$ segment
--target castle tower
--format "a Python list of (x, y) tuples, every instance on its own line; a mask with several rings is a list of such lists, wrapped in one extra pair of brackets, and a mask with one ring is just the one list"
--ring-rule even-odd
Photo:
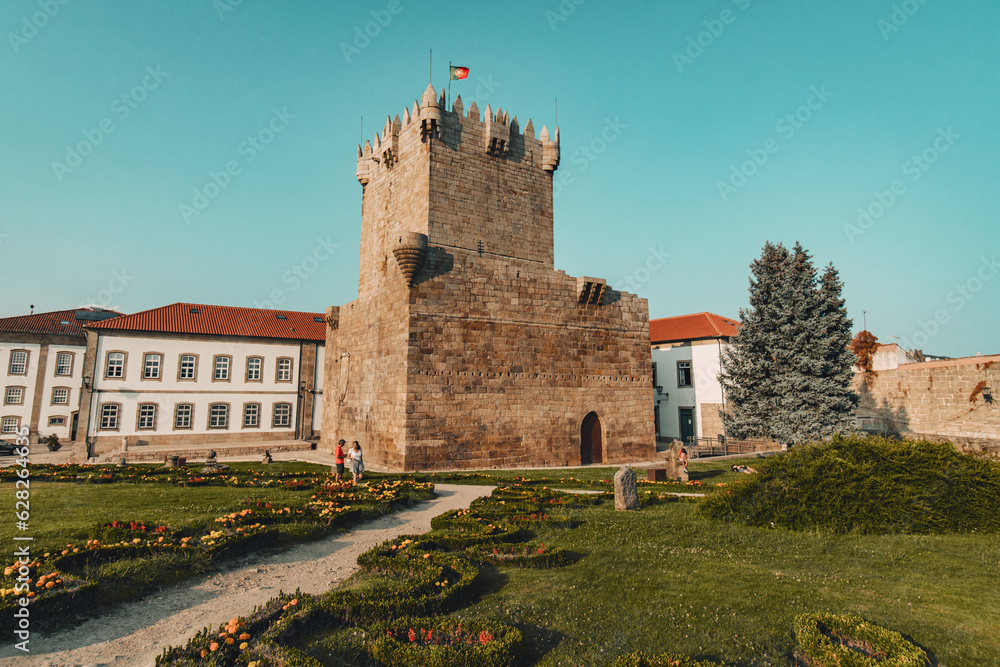
[(342, 307), (329, 307), (324, 398), (323, 448), (331, 450), (338, 439), (361, 441), (368, 462), (397, 470), (615, 463), (653, 458), (653, 401), (647, 303), (634, 295), (613, 290), (601, 279), (569, 277), (553, 268), (552, 176), (559, 163), (559, 134), (543, 127), (537, 139), (530, 119), (523, 128), (507, 112), (487, 106), (483, 118), (475, 102), (466, 111), (459, 96), (449, 112), (431, 85), (418, 103), (386, 122), (382, 131), (358, 150), (357, 178), (363, 187), (359, 299)]

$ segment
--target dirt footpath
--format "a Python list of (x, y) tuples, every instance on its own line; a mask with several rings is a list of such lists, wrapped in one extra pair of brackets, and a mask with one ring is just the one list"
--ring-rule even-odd
[(429, 531), (432, 518), (451, 509), (466, 508), (475, 498), (490, 495), (493, 486), (436, 485), (438, 498), (362, 525), (349, 532), (299, 546), (284, 553), (233, 559), (224, 563), (219, 571), (149, 596), (143, 600), (118, 606), (111, 611), (73, 628), (50, 635), (31, 634), (29, 655), (17, 651), (9, 640), (0, 649), (0, 666), (91, 667), (150, 667), (165, 647), (184, 644), (194, 633), (208, 625), (217, 625), (237, 616), (250, 614), (254, 608), (282, 591), (293, 592), (298, 588), (307, 594), (323, 593), (356, 571), (356, 557), (374, 546), (402, 534), (419, 534)]

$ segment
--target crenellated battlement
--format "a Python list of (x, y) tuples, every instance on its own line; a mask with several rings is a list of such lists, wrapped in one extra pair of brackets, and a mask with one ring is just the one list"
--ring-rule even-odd
[(393, 118), (387, 116), (383, 130), (357, 149), (357, 179), (363, 184), (368, 184), (378, 169), (391, 170), (400, 160), (400, 145), (415, 145), (400, 138), (407, 134), (419, 135), (419, 143), (424, 144), (443, 141), (447, 126), (460, 128), (461, 141), (478, 141), (482, 154), (497, 158), (510, 158), (513, 143), (520, 142), (524, 147), (524, 154), (542, 170), (551, 173), (557, 169), (560, 161), (559, 131), (557, 126), (552, 137), (544, 124), (537, 140), (531, 119), (521, 130), (516, 116), (510, 117), (509, 112), (498, 108), (494, 112), (488, 104), (482, 118), (478, 106), (474, 100), (466, 110), (460, 95), (455, 98), (451, 111), (447, 110), (444, 89), (438, 94), (430, 83), (419, 101), (415, 100), (411, 109), (407, 107)]

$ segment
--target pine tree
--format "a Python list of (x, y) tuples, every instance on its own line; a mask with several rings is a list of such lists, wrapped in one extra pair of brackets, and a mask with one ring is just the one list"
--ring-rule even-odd
[(851, 388), (853, 356), (849, 349), (851, 324), (841, 297), (842, 284), (834, 267), (830, 264), (819, 279), (808, 253), (797, 243), (791, 253), (781, 245), (767, 242), (760, 258), (751, 265), (750, 308), (740, 310), (741, 326), (723, 355), (720, 380), (726, 393), (727, 411), (722, 415), (727, 435), (734, 438), (771, 437), (785, 443), (804, 442), (849, 430), (858, 398)]

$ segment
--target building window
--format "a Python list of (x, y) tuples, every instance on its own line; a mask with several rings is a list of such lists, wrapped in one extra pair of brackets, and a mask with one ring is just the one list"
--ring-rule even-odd
[(179, 359), (179, 364), (178, 379), (183, 380), (196, 380), (197, 360), (197, 355), (181, 355)]
[(273, 427), (289, 427), (291, 424), (291, 403), (275, 403), (273, 410)]
[(228, 381), (230, 378), (230, 371), (231, 357), (222, 355), (214, 357), (214, 374), (213, 379), (216, 381)]
[(66, 417), (60, 416), (53, 416), (48, 418), (48, 426), (52, 427), (53, 426), (64, 426), (66, 423)]
[(23, 350), (15, 350), (10, 352), (9, 375), (26, 375), (27, 373), (28, 352)]
[(7, 387), (4, 398), (4, 404), (11, 405), (19, 405), (23, 403), (24, 387)]
[(691, 366), (691, 361), (677, 361), (678, 381), (678, 387), (692, 387)]
[(243, 420), (243, 428), (257, 428), (260, 424), (260, 403), (244, 403)]
[(246, 381), (261, 381), (261, 372), (263, 361), (261, 357), (248, 357), (247, 362), (247, 368)]
[(100, 430), (117, 430), (119, 427), (120, 405), (108, 403), (101, 406), (99, 425)]
[(144, 360), (143, 379), (153, 379), (157, 380), (161, 378), (161, 373), (162, 355), (157, 353), (148, 353), (144, 355)]
[(149, 403), (139, 404), (137, 423), (137, 430), (148, 430), (155, 429), (156, 423), (156, 404)]
[(109, 352), (107, 356), (107, 360), (105, 378), (124, 378), (125, 364), (126, 356), (124, 352)]
[(224, 429), (228, 428), (228, 404), (217, 403), (210, 405), (209, 413), (209, 422), (208, 427), (211, 429)]
[(175, 412), (174, 429), (192, 429), (193, 405), (191, 404), (178, 404), (175, 408)]
[(13, 434), (18, 432), (20, 419), (19, 417), (4, 417), (2, 420), (2, 427), (0, 427), (0, 433), (7, 434)]
[(276, 365), (276, 382), (292, 382), (291, 372), (292, 373), (292, 358), (283, 357), (278, 359)]
[(69, 401), (69, 388), (65, 387), (54, 387), (52, 393), (52, 397), (51, 401), (53, 405), (68, 405)]
[(74, 353), (64, 352), (57, 353), (57, 358), (55, 372), (55, 376), (68, 376), (72, 374), (73, 361)]

